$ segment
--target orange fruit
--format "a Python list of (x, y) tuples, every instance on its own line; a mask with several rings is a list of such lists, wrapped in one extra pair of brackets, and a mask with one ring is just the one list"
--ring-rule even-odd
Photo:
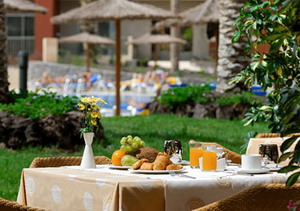
[(121, 150), (117, 150), (113, 153), (112, 158), (112, 164), (115, 166), (122, 166), (121, 161), (122, 157), (127, 154)]

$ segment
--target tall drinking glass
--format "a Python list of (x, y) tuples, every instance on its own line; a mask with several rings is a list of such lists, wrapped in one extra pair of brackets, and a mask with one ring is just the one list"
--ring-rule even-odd
[(208, 146), (206, 146), (204, 151), (203, 152), (202, 161), (203, 163), (202, 170), (207, 171), (211, 171), (216, 170), (217, 166), (217, 157), (216, 146), (212, 145)]
[(199, 158), (202, 157), (203, 152), (202, 143), (198, 142), (191, 142), (193, 141), (189, 142), (190, 154), (190, 164), (191, 168), (199, 168), (200, 164), (199, 166)]

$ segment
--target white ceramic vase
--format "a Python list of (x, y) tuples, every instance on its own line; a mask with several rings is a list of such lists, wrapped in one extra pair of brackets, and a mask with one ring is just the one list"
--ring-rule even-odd
[(83, 135), (85, 143), (85, 147), (81, 163), (80, 167), (83, 168), (96, 168), (96, 166), (93, 153), (92, 146), (93, 139), (94, 135), (95, 134), (91, 132), (89, 133), (84, 133)]

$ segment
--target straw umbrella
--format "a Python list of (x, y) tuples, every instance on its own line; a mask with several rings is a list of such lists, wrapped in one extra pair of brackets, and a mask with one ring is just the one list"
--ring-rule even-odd
[(38, 5), (30, 1), (26, 0), (4, 0), (4, 5), (7, 12), (34, 12), (47, 13), (47, 9), (44, 7)]
[(182, 44), (186, 44), (186, 41), (182, 39), (168, 35), (164, 34), (158, 34), (154, 35), (146, 34), (129, 42), (126, 44), (154, 44), (154, 57), (153, 55), (154, 61), (154, 67), (155, 69), (157, 65), (158, 51), (158, 44), (169, 44), (173, 43)]
[(155, 26), (156, 29), (160, 29), (167, 28), (173, 26), (190, 26), (196, 24), (207, 23), (209, 22), (218, 23), (221, 15), (220, 16), (219, 4), (219, 0), (206, 0), (205, 2), (183, 12), (178, 15), (182, 18), (180, 20), (172, 19), (167, 19), (156, 23)]
[(85, 51), (86, 57), (86, 71), (89, 72), (90, 70), (90, 55), (89, 51), (90, 45), (95, 44), (114, 45), (115, 43), (116, 42), (112, 40), (105, 37), (102, 37), (97, 35), (93, 35), (86, 32), (84, 32), (82, 33), (77, 34), (67, 37), (62, 38), (58, 41), (61, 43), (82, 43), (87, 46), (86, 47)]
[(114, 20), (116, 29), (116, 115), (119, 116), (120, 114), (120, 78), (121, 56), (121, 20), (126, 19), (154, 19), (171, 18), (175, 16), (172, 13), (163, 9), (152, 6), (151, 5), (141, 4), (126, 0), (97, 0), (97, 1), (90, 3), (78, 8), (71, 10), (52, 19), (53, 23), (58, 24), (71, 22), (78, 21), (105, 21)]

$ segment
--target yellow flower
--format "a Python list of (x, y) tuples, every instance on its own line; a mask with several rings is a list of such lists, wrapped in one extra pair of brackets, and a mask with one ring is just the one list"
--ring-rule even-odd
[(94, 106), (95, 111), (96, 110), (100, 110), (100, 108), (96, 103)]
[(85, 108), (85, 106), (84, 105), (80, 103), (79, 105), (78, 103), (78, 106), (80, 110), (84, 110)]
[(94, 96), (91, 97), (91, 102), (93, 103), (97, 103), (98, 100), (99, 99)]
[(97, 125), (97, 121), (95, 120), (91, 120), (91, 122), (93, 125)]
[(97, 113), (99, 120), (101, 117), (101, 113), (99, 112)]
[(98, 97), (98, 101), (99, 101), (103, 104), (107, 104), (103, 99), (99, 98)]
[(98, 117), (98, 113), (96, 112), (92, 112), (91, 115), (91, 117), (96, 118)]
[(90, 102), (90, 98), (89, 98), (85, 97), (87, 98), (82, 98), (81, 101), (85, 103), (89, 103)]

